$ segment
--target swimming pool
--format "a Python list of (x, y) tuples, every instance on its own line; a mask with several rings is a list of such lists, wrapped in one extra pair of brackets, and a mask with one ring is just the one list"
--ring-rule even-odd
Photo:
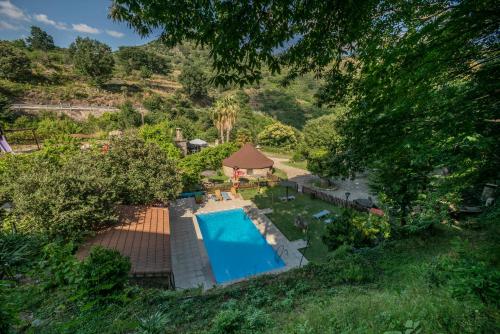
[(235, 209), (231, 210), (196, 215), (198, 222), (208, 254), (214, 275), (217, 283), (222, 283), (277, 269), (285, 266), (285, 264), (272, 247), (267, 242), (263, 236), (257, 229), (251, 220), (242, 209)]

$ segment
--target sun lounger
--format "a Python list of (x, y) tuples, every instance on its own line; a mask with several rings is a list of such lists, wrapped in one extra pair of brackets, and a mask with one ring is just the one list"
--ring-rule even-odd
[(215, 192), (215, 196), (217, 201), (222, 201), (223, 199), (220, 189), (216, 189)]
[(287, 197), (286, 196), (280, 197), (281, 202), (282, 201), (286, 201), (295, 200), (295, 196), (291, 195)]
[(330, 214), (330, 211), (328, 210), (323, 210), (313, 215), (314, 218), (319, 219)]
[(232, 199), (229, 193), (227, 192), (222, 192), (221, 194), (224, 200), (230, 200)]

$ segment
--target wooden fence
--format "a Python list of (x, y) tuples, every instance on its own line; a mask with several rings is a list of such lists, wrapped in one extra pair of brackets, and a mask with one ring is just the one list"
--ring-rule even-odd
[(314, 197), (333, 204), (341, 207), (353, 209), (362, 212), (369, 212), (369, 209), (360, 205), (356, 203), (345, 199), (339, 198), (323, 191), (309, 187), (303, 185), (302, 189), (302, 193), (309, 194)]

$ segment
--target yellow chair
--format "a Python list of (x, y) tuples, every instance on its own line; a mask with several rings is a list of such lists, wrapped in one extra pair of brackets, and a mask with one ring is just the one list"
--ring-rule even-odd
[(215, 192), (215, 194), (217, 201), (222, 201), (223, 199), (221, 192), (221, 190), (220, 189), (216, 189)]

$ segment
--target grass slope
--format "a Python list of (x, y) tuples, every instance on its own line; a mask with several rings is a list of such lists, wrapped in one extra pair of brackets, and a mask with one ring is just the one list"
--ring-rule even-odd
[(478, 298), (457, 299), (453, 297), (447, 286), (430, 285), (429, 274), (435, 261), (441, 256), (454, 256), (457, 242), (464, 244), (467, 240), (475, 241), (469, 245), (475, 250), (495, 246), (498, 229), (478, 231), (457, 230), (444, 226), (426, 238), (416, 237), (390, 242), (385, 247), (368, 251), (364, 255), (375, 268), (374, 280), (368, 283), (350, 284), (337, 283), (337, 275), (344, 269), (340, 268), (329, 272), (314, 266), (292, 271), (279, 276), (265, 276), (225, 288), (211, 290), (205, 293), (198, 291), (175, 292), (152, 289), (131, 288), (128, 297), (123, 301), (88, 309), (72, 300), (69, 292), (62, 289), (43, 291), (38, 288), (35, 282), (26, 283), (8, 291), (9, 299), (18, 305), (23, 320), (19, 332), (41, 333), (130, 333), (142, 328), (160, 327), (159, 333), (352, 333), (382, 333), (386, 331), (404, 331), (410, 320), (413, 327), (417, 321), (421, 333), (492, 333), (498, 330), (499, 313), (497, 308), (483, 304)]

